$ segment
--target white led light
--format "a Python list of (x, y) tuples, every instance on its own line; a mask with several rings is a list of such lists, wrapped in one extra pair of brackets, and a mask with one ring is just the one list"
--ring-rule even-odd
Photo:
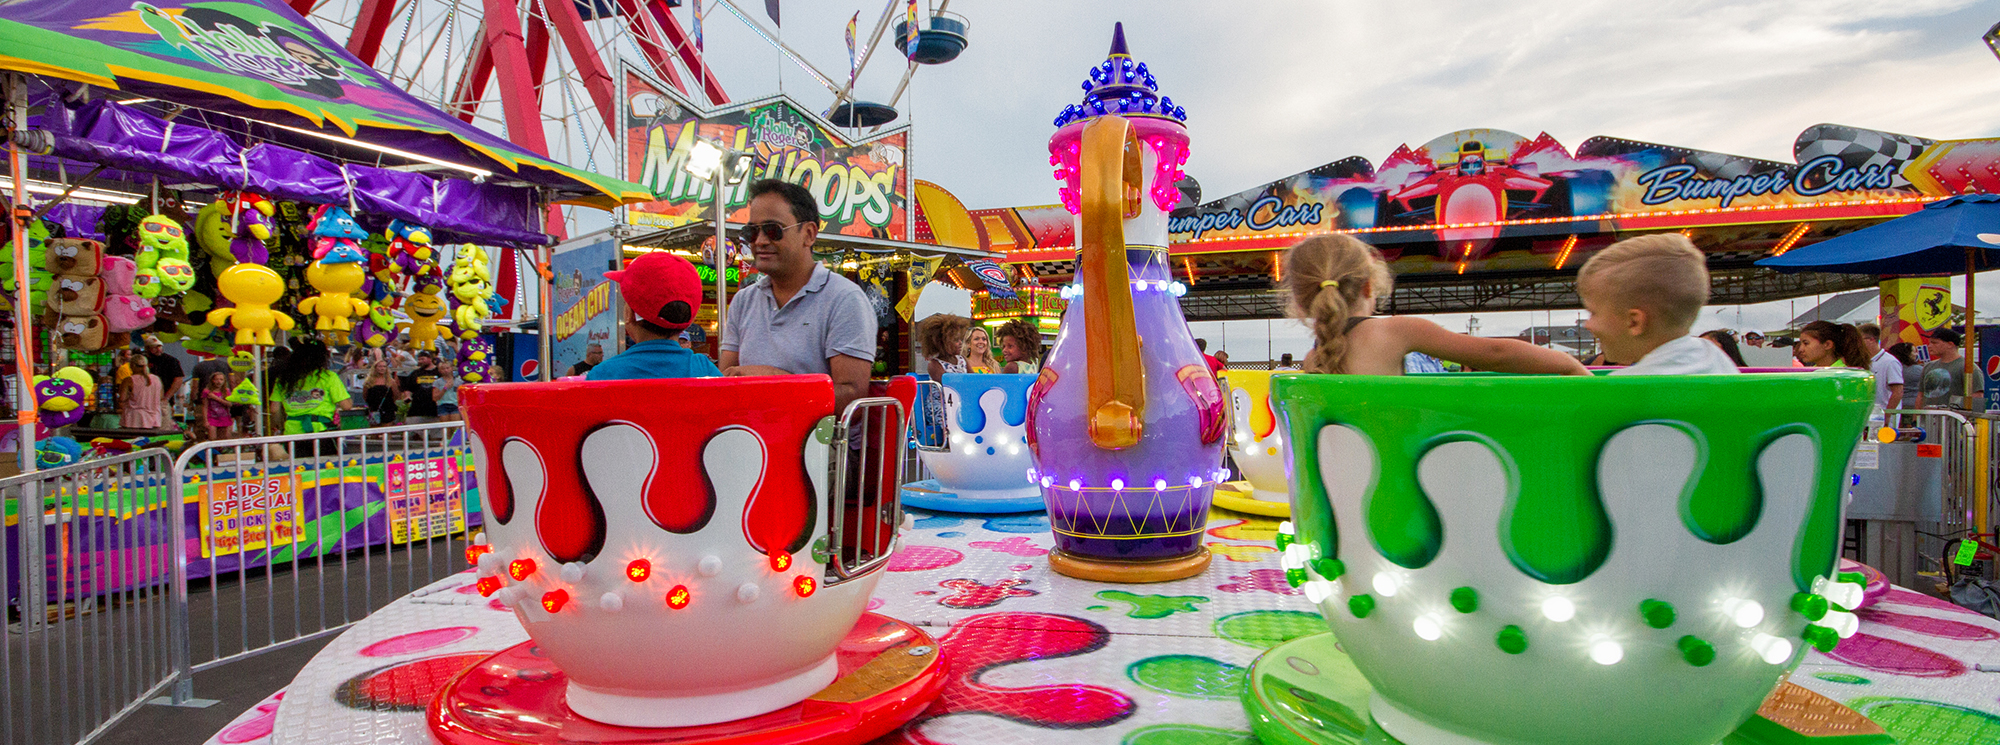
[(1072, 478), (1068, 483), (1069, 489), (1073, 491), (1081, 491), (1081, 483), (1079, 479)]
[(1240, 446), (1247, 446), (1251, 443), (1251, 439), (1247, 434), (1237, 433), (1234, 438)]
[(1334, 583), (1322, 580), (1310, 580), (1303, 587), (1304, 594), (1308, 601), (1316, 605), (1328, 599), (1333, 593)]
[(1419, 637), (1427, 641), (1434, 641), (1442, 637), (1442, 626), (1436, 617), (1432, 615), (1422, 615), (1415, 618), (1412, 623), (1413, 632)]
[(1834, 630), (1842, 639), (1851, 637), (1858, 632), (1859, 623), (1857, 618), (1854, 614), (1837, 610), (1830, 610), (1817, 624)]
[[(1305, 562), (1302, 556), (1291, 551), (1287, 550), (1280, 558), (1281, 567), (1288, 570), (1295, 569), (1303, 569), (1305, 566)], [(1300, 548), (1295, 545), (1290, 548)]]
[(1748, 644), (1766, 663), (1774, 665), (1781, 665), (1789, 660), (1793, 652), (1793, 645), (1789, 640), (1763, 633), (1757, 633)]
[(1552, 596), (1544, 601), (1542, 605), (1542, 611), (1545, 617), (1552, 621), (1559, 622), (1566, 622), (1574, 618), (1576, 611), (1574, 603), (1566, 597), (1558, 596)]
[(1035, 469), (1031, 468), (1026, 470), (1026, 478), (1032, 482), (1037, 481), (1037, 473)]
[(964, 455), (970, 456), (975, 454), (976, 448), (972, 445), (965, 445), (962, 451)]
[(1865, 590), (1861, 585), (1852, 583), (1837, 583), (1830, 583), (1824, 587), (1821, 593), (1830, 603), (1841, 608), (1850, 609), (1855, 609), (1859, 608), (1864, 598)]
[(1204, 480), (1199, 476), (1191, 476), (1189, 479), (1189, 483), (1191, 487), (1198, 488), (1202, 486)]
[(1601, 665), (1609, 666), (1617, 663), (1622, 660), (1623, 654), (1622, 646), (1616, 642), (1608, 639), (1600, 639), (1592, 644), (1589, 653), (1591, 659)]
[(1166, 487), (1166, 483), (1164, 479), (1160, 478), (1156, 478), (1153, 483), (1153, 487), (1155, 491), (1164, 491)]
[(964, 443), (966, 437), (961, 433), (952, 433), (949, 438), (952, 445), (960, 445)]
[(1376, 592), (1384, 597), (1393, 597), (1399, 589), (1397, 579), (1386, 571), (1375, 575), (1372, 581), (1372, 585)]
[(1293, 544), (1284, 550), (1283, 559), (1295, 562), (1285, 568), (1304, 568), (1311, 557), (1312, 551), (1310, 547), (1303, 544)]
[(1287, 535), (1295, 535), (1295, 529), (1293, 523), (1289, 519), (1281, 522), (1277, 529), (1279, 533)]
[(1122, 491), (1125, 485), (1123, 479), (1115, 478), (1111, 482), (1111, 488), (1115, 491)]
[(1742, 628), (1751, 628), (1756, 626), (1764, 620), (1764, 609), (1758, 601), (1739, 598), (1734, 598), (1724, 602), (1722, 608), (1725, 614), (1737, 625)]
[(1040, 485), (1044, 488), (1050, 488), (1053, 484), (1053, 479), (1048, 476), (1042, 476), (1040, 480)]

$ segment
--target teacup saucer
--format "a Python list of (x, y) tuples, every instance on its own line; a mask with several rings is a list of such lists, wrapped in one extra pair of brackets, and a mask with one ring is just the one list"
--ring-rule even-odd
[(1227, 482), (1217, 485), (1213, 493), (1212, 505), (1238, 512), (1274, 517), (1289, 518), (1291, 514), (1290, 503), (1258, 499), (1253, 494), (1253, 488), (1248, 480)]
[(988, 514), (1039, 512), (1046, 510), (1046, 504), (1040, 490), (1030, 485), (1011, 495), (991, 496), (975, 496), (952, 492), (935, 479), (906, 483), (901, 490), (901, 500), (904, 505), (933, 511), (957, 513)]
[(835, 651), (840, 675), (831, 685), (798, 704), (766, 714), (717, 724), (679, 728), (628, 728), (599, 723), (574, 714), (565, 703), (566, 676), (529, 641), (500, 652), (453, 678), (431, 703), (427, 715), (432, 735), (443, 745), (749, 745), (846, 745), (865, 742), (894, 730), (926, 708), (944, 686), (946, 668), (934, 639), (918, 628), (892, 618), (866, 612)]
[[(1285, 642), (1265, 652), (1253, 663), (1241, 698), (1256, 735), (1266, 745), (1405, 745), (1382, 729), (1369, 712), (1373, 688), (1329, 633), (1319, 633)], [(1888, 745), (1895, 740), (1869, 719), (1837, 702), (1787, 681), (1774, 690), (1754, 716), (1718, 745), (1808, 745), (1817, 741), (1845, 745)], [(1453, 734), (1453, 741), (1470, 741)]]

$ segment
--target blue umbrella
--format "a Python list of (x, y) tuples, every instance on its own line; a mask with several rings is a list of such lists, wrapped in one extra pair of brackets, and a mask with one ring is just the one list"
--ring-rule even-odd
[[(2000, 251), (2000, 194), (1969, 194), (1932, 202), (1916, 212), (1848, 234), (1760, 260), (1756, 264), (1787, 272), (1812, 270), (1846, 273), (1886, 275), (1936, 275), (1963, 272), (1967, 275), (1966, 306), (1967, 310), (1966, 339), (1974, 339), (1975, 312), (1973, 275), (1979, 268), (1994, 266), (1994, 251)], [(1964, 356), (1968, 402), (1977, 384), (1971, 353)]]

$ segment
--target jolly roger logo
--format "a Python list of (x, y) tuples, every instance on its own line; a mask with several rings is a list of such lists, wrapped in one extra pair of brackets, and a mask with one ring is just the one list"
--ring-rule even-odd
[(341, 98), (341, 81), (357, 79), (348, 74), (336, 55), (325, 51), (306, 34), (268, 23), (260, 24), (211, 8), (188, 8), (174, 14), (145, 2), (135, 2), (131, 6), (144, 24), (172, 47), (183, 50), (220, 69), (266, 79), (327, 98)]

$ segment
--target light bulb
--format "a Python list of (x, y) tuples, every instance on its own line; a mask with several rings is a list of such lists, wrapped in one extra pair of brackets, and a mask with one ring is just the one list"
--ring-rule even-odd
[(1048, 476), (1042, 476), (1040, 480), (1040, 485), (1044, 488), (1050, 488), (1053, 484), (1053, 479)]
[(1072, 491), (1081, 491), (1081, 483), (1079, 479), (1072, 478), (1068, 483), (1069, 489)]
[(1763, 660), (1769, 664), (1778, 665), (1784, 664), (1791, 657), (1794, 648), (1790, 640), (1758, 632), (1749, 642), (1749, 646), (1760, 655)]
[(1761, 623), (1764, 618), (1764, 610), (1760, 603), (1754, 600), (1734, 598), (1724, 602), (1722, 607), (1725, 614), (1737, 625), (1742, 628), (1751, 628)]
[(1166, 487), (1166, 483), (1164, 479), (1156, 478), (1153, 483), (1153, 487), (1155, 491), (1164, 491)]
[(1310, 557), (1310, 550), (1307, 546), (1300, 544), (1293, 544), (1286, 548), (1281, 557), (1281, 566), (1286, 569), (1304, 569)]
[(1393, 597), (1399, 589), (1397, 579), (1387, 572), (1382, 572), (1375, 575), (1372, 580), (1372, 586), (1378, 594), (1384, 597)]
[(1302, 589), (1308, 601), (1316, 605), (1322, 603), (1332, 595), (1334, 586), (1332, 582), (1320, 580), (1306, 582)]
[(1422, 615), (1415, 618), (1412, 623), (1413, 632), (1419, 637), (1427, 641), (1434, 641), (1442, 637), (1442, 627), (1437, 618), (1431, 615)]
[(1114, 478), (1111, 482), (1111, 488), (1115, 491), (1122, 491), (1125, 485), (1122, 478)]
[(1190, 486), (1194, 488), (1198, 488), (1202, 486), (1203, 482), (1202, 478), (1199, 476), (1191, 476), (1189, 479)]
[(1031, 482), (1037, 481), (1037, 471), (1033, 468), (1026, 469), (1026, 478)]
[(1289, 519), (1281, 522), (1277, 529), (1279, 533), (1289, 535), (1295, 535), (1295, 529), (1293, 523)]
[(1591, 659), (1601, 665), (1609, 666), (1617, 663), (1622, 660), (1623, 654), (1622, 646), (1616, 642), (1608, 639), (1600, 639), (1592, 644), (1589, 653)]
[(1566, 622), (1574, 618), (1576, 610), (1574, 603), (1566, 597), (1554, 596), (1545, 600), (1542, 605), (1542, 611), (1545, 617), (1552, 621), (1559, 622)]
[(1859, 608), (1865, 595), (1865, 589), (1860, 585), (1852, 583), (1836, 582), (1826, 584), (1821, 593), (1829, 602), (1843, 609), (1854, 610)]
[(1831, 610), (1818, 624), (1832, 629), (1843, 639), (1851, 637), (1858, 632), (1859, 623), (1856, 615), (1845, 611)]

